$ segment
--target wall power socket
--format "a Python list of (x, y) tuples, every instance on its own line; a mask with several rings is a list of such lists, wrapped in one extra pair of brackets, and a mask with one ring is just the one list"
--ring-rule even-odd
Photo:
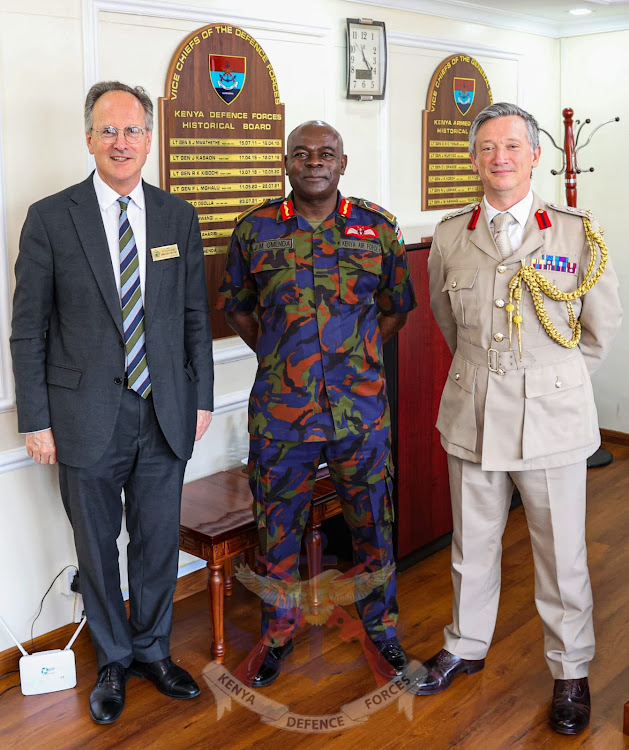
[(64, 571), (60, 577), (59, 581), (60, 590), (61, 594), (68, 596), (74, 596), (76, 592), (72, 588), (73, 583), (76, 576), (78, 575), (77, 572), (73, 567), (69, 569)]

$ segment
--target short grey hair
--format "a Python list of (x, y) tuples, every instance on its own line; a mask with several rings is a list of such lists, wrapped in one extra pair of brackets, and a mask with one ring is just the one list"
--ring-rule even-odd
[(475, 148), (478, 131), (482, 124), (490, 119), (501, 117), (516, 116), (521, 117), (525, 123), (527, 138), (532, 151), (535, 151), (539, 145), (539, 127), (538, 123), (534, 117), (523, 109), (512, 103), (500, 102), (488, 106), (481, 111), (474, 120), (470, 128), (469, 135), (469, 153), (475, 156)]
[(118, 81), (103, 81), (93, 85), (90, 89), (86, 97), (84, 109), (85, 132), (90, 132), (93, 127), (93, 109), (98, 99), (103, 95), (112, 91), (120, 91), (128, 93), (136, 97), (144, 109), (145, 115), (145, 122), (147, 131), (153, 131), (153, 105), (150, 97), (146, 90), (140, 86), (132, 87)]

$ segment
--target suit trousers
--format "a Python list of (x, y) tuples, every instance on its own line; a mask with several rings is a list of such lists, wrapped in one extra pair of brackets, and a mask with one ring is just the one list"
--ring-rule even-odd
[[(379, 573), (383, 568), (394, 565), (392, 541), (392, 470), (390, 454), (390, 431), (385, 429), (325, 442), (303, 442), (279, 441), (252, 436), (250, 443), (249, 471), (260, 544), (257, 572), (287, 585), (298, 584), (301, 541), (310, 510), (315, 479), (321, 456), (327, 461), (329, 471), (340, 500), (344, 517), (351, 531), (356, 573)], [(395, 573), (393, 569), (383, 583), (369, 586), (356, 601), (356, 607), (366, 632), (374, 642), (395, 637), (398, 614)], [(262, 601), (262, 631), (270, 646), (281, 645), (293, 637), (300, 619), (300, 605), (293, 606), (278, 594), (275, 601)]]
[[(115, 661), (127, 667), (133, 659), (149, 663), (169, 656), (172, 615), (172, 600), (177, 578), (181, 492), (186, 462), (175, 455), (164, 437), (157, 420), (151, 396), (145, 400), (129, 389), (124, 389), (113, 435), (102, 457), (92, 467), (78, 468), (59, 463), (61, 496), (73, 529), (80, 573), (81, 589), (91, 636), (96, 650), (99, 669)], [(117, 539), (120, 534), (123, 510), (121, 494), (124, 489), (126, 524), (130, 539), (127, 547), (130, 615), (127, 619), (120, 584)]]
[(452, 542), (453, 622), (445, 628), (445, 649), (464, 659), (483, 659), (488, 651), (494, 632), (500, 595), (502, 540), (514, 485), (520, 490), (531, 541), (535, 571), (535, 602), (543, 624), (545, 657), (554, 679), (574, 679), (586, 677), (595, 650), (592, 616), (592, 596), (588, 571), (585, 534), (586, 486), (586, 461), (558, 468), (520, 471), (483, 471), (479, 465), (448, 454), (448, 461), (454, 526)]

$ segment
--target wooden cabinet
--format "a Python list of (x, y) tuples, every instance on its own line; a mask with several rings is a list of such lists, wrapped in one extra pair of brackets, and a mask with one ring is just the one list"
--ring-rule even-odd
[(451, 354), (433, 318), (429, 302), (427, 264), (430, 242), (407, 246), (409, 264), (419, 306), (409, 315), (408, 322), (395, 339), (385, 346), (385, 363), (392, 414), (394, 455), (396, 470), (396, 515), (395, 534), (397, 559), (411, 563), (447, 543), (452, 526), (446, 454), (440, 443), (440, 437), (435, 427), (441, 394), (451, 361)]

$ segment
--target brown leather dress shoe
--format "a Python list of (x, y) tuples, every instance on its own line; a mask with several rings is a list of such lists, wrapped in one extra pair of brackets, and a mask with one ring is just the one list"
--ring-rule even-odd
[(462, 673), (472, 674), (482, 670), (485, 665), (485, 659), (475, 660), (468, 660), (462, 659), (442, 648), (440, 652), (425, 662), (426, 676), (409, 686), (409, 692), (418, 695), (430, 695), (442, 692), (449, 687), (456, 676)]
[(562, 680), (558, 679), (554, 681), (554, 688), (550, 719), (550, 726), (558, 733), (569, 735), (576, 735), (585, 729), (589, 723), (590, 715), (590, 698), (588, 678)]

